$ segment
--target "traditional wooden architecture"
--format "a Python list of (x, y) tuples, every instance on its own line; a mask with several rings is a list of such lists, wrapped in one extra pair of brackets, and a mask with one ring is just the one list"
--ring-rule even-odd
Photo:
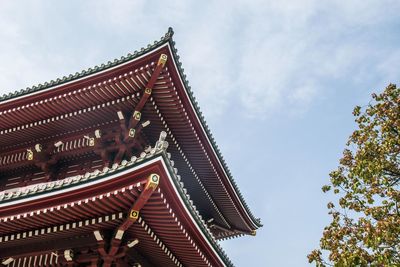
[(73, 75), (3, 96), (0, 100), (0, 262), (3, 266), (233, 266), (218, 244), (218, 240), (247, 234), (254, 235), (260, 223), (249, 211), (213, 139), (188, 85), (172, 39), (173, 32), (171, 28), (161, 40), (131, 55)]

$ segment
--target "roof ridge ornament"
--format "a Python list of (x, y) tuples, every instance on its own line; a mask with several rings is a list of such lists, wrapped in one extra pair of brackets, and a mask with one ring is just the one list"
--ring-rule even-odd
[(166, 137), (167, 137), (167, 133), (164, 131), (163, 130), (160, 134), (159, 139), (156, 143), (155, 145), (155, 149), (161, 151), (161, 150), (164, 151), (168, 148), (169, 145), (167, 141), (165, 141)]
[(168, 39), (173, 37), (174, 33), (174, 31), (172, 27), (169, 27), (167, 33), (165, 34), (165, 38), (167, 38)]

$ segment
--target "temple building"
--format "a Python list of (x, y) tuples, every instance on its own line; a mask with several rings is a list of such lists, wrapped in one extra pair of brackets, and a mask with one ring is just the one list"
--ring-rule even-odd
[(251, 213), (230, 173), (202, 115), (181, 67), (170, 29), (160, 41), (120, 59), (71, 75), (0, 97), (0, 266), (234, 266), (218, 243), (222, 239), (254, 234), (261, 224)]

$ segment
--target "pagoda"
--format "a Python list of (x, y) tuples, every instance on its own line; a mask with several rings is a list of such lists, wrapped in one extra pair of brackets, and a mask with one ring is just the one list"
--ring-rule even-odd
[(170, 28), (165, 36), (154, 44), (119, 59), (55, 80), (0, 97), (0, 264), (4, 266), (215, 266), (232, 266), (231, 262), (218, 243), (219, 240), (246, 235), (253, 235), (262, 224), (251, 213), (231, 175), (212, 136), (185, 77), (172, 37), (174, 32)]

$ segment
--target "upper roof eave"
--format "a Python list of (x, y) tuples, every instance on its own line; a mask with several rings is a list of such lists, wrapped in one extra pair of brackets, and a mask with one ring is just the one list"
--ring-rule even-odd
[(170, 27), (167, 32), (160, 40), (156, 41), (152, 44), (150, 44), (145, 48), (141, 48), (140, 51), (135, 50), (133, 54), (129, 53), (127, 56), (123, 56), (119, 59), (114, 59), (114, 61), (108, 61), (107, 64), (96, 65), (95, 67), (83, 70), (74, 74), (70, 74), (61, 78), (47, 82), (22, 89), (18, 91), (11, 92), (7, 94), (0, 95), (0, 103), (17, 98), (34, 93), (40, 92), (50, 88), (59, 86), (79, 79), (114, 67), (125, 63), (133, 60), (140, 57), (153, 50), (169, 42), (172, 37), (174, 33), (172, 28)]
[(232, 187), (245, 211), (256, 229), (262, 226), (260, 219), (255, 217), (246, 203), (229, 169), (207, 124), (194, 95), (184, 72), (175, 47), (175, 43), (172, 38), (174, 33), (173, 29), (170, 27), (165, 35), (159, 40), (138, 51), (136, 51), (132, 54), (129, 54), (106, 64), (102, 64), (74, 74), (70, 74), (68, 77), (64, 76), (61, 80), (60, 78), (41, 84), (0, 96), (0, 106), (5, 102), (12, 101), (28, 95), (30, 94), (37, 93), (57, 87), (103, 71), (107, 70), (136, 59), (168, 43), (170, 47), (174, 60), (185, 90), (203, 129), (210, 144), (222, 168), (224, 173)]

